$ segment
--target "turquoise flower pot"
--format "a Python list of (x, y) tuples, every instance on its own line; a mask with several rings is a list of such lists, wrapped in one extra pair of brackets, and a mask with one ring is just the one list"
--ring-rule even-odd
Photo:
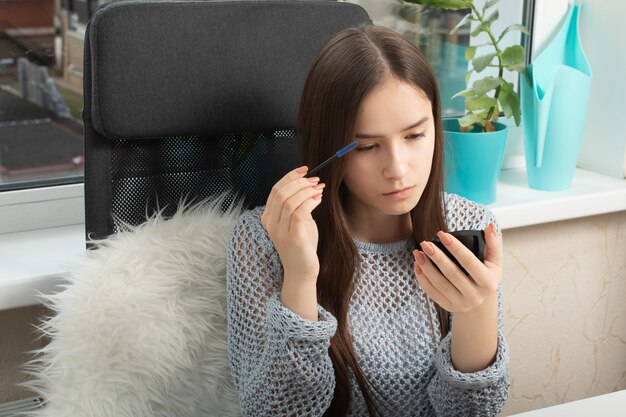
[(445, 191), (459, 195), (482, 204), (488, 204), (496, 201), (496, 188), (502, 166), (508, 130), (504, 124), (495, 122), (496, 132), (482, 132), (478, 131), (466, 132), (460, 132), (458, 119), (443, 119), (444, 132), (445, 180)]

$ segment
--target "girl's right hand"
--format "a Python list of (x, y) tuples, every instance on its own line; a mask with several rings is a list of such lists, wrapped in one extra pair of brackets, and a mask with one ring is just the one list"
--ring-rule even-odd
[(318, 233), (317, 226), (311, 215), (312, 211), (320, 204), (325, 184), (318, 184), (319, 177), (303, 178), (309, 168), (304, 166), (288, 173), (273, 186), (260, 221), (271, 239), (280, 257), (283, 266), (285, 277), (297, 277), (297, 279), (316, 281), (319, 273), (319, 260), (317, 255)]

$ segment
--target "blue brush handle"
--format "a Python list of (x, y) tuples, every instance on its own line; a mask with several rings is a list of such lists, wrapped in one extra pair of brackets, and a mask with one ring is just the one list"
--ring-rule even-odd
[(337, 157), (341, 157), (351, 150), (355, 148), (358, 144), (358, 142), (354, 141), (340, 150), (335, 154)]

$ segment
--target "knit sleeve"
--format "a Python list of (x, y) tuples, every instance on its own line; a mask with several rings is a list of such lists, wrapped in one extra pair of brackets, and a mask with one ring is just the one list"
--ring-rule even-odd
[[(504, 335), (503, 328), (502, 285), (498, 290), (498, 346), (494, 363), (485, 369), (474, 373), (463, 373), (456, 370), (452, 364), (450, 352), (451, 332), (443, 339), (435, 355), (436, 373), (428, 387), (429, 398), (438, 416), (495, 416), (500, 412), (504, 405), (508, 396), (510, 382), (508, 368), (509, 357), (508, 348)], [(488, 208), (456, 196), (451, 196), (449, 226), (451, 230), (474, 229), (483, 229), (490, 223), (495, 223), (499, 235), (501, 232), (494, 215)]]
[(298, 415), (321, 416), (329, 406), (332, 399), (335, 385), (334, 371), (328, 352), (330, 341), (336, 330), (337, 324), (335, 317), (318, 305), (318, 321), (307, 320), (294, 313), (282, 304), (279, 296), (282, 283), (282, 267), (272, 242), (260, 222), (260, 209), (242, 213), (231, 234), (227, 257), (227, 306), (229, 359), (235, 387), (238, 393), (243, 416)]

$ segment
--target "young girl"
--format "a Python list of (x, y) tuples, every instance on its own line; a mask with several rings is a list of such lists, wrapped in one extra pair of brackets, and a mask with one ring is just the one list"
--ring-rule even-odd
[[(487, 208), (443, 191), (443, 149), (439, 94), (431, 68), (417, 48), (389, 29), (372, 26), (341, 31), (323, 47), (307, 78), (302, 95), (297, 130), (304, 166), (287, 174), (274, 185), (265, 206), (243, 213), (235, 226), (229, 246), (227, 275), (230, 366), (244, 416), (493, 416), (500, 411), (508, 395), (508, 353), (502, 330), (500, 295), (502, 247), (494, 216)], [(484, 264), (447, 231), (484, 228), (487, 247)], [(314, 178), (304, 178), (308, 170), (356, 139), (358, 148), (321, 169)], [(437, 235), (466, 271), (467, 275), (435, 246), (426, 242)]]

